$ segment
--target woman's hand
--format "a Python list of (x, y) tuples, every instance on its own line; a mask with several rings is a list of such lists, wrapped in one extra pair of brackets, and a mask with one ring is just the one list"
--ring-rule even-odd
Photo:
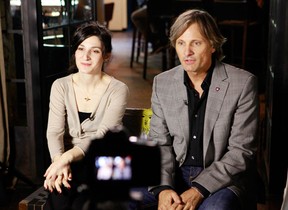
[(51, 192), (55, 189), (60, 193), (62, 192), (61, 187), (62, 185), (70, 190), (71, 186), (69, 182), (72, 180), (72, 176), (70, 164), (75, 161), (81, 160), (84, 156), (84, 152), (78, 147), (73, 147), (73, 148), (67, 151), (63, 154), (60, 156), (55, 156), (52, 163), (46, 171), (44, 175), (45, 179), (44, 184), (45, 189), (49, 190)]
[(55, 189), (60, 193), (62, 193), (61, 187), (63, 186), (69, 189), (71, 188), (71, 186), (68, 182), (72, 180), (72, 175), (70, 166), (70, 162), (62, 155), (62, 156), (56, 158), (55, 157), (53, 162), (46, 171), (44, 175), (45, 179), (44, 184), (44, 188), (50, 191), (51, 192)]

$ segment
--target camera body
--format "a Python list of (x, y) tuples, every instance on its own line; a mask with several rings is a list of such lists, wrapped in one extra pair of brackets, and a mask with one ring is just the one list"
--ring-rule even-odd
[(85, 177), (83, 180), (85, 185), (88, 186), (89, 192), (94, 197), (99, 200), (125, 200), (129, 199), (129, 191), (134, 188), (153, 186), (160, 184), (160, 174), (161, 168), (160, 161), (160, 149), (153, 141), (137, 139), (139, 140), (135, 142), (130, 142), (128, 134), (123, 127), (119, 127), (107, 132), (103, 139), (95, 139), (92, 141), (84, 161), (85, 167)]

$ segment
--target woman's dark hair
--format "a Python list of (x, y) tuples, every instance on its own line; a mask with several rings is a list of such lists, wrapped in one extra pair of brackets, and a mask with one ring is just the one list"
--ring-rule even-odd
[(195, 9), (191, 9), (184, 12), (180, 15), (178, 17), (170, 29), (170, 41), (172, 46), (175, 47), (176, 41), (184, 32), (191, 24), (196, 23), (198, 24), (201, 31), (200, 32), (206, 39), (210, 41), (212, 45), (215, 49), (215, 55), (218, 60), (222, 60), (224, 57), (223, 53), (222, 46), (226, 41), (226, 38), (222, 36), (218, 27), (217, 24), (214, 19), (208, 12), (200, 10)]
[(96, 21), (91, 21), (83, 24), (78, 27), (75, 32), (73, 37), (72, 44), (72, 56), (70, 61), (70, 65), (68, 71), (70, 73), (75, 73), (78, 71), (75, 60), (75, 53), (79, 45), (86, 39), (92, 36), (94, 36), (98, 37), (101, 42), (102, 47), (103, 51), (103, 57), (105, 58), (107, 54), (111, 53), (112, 51), (112, 40), (111, 42), (112, 37), (111, 33), (105, 26), (100, 24)]

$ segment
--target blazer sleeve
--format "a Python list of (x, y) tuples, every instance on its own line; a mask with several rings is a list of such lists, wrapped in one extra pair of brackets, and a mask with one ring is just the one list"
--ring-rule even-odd
[[(173, 140), (169, 132), (166, 120), (165, 119), (164, 112), (160, 102), (159, 95), (163, 94), (162, 89), (165, 85), (158, 81), (158, 77), (155, 77), (153, 82), (152, 95), (151, 99), (152, 101), (152, 106), (153, 114), (150, 123), (150, 127), (149, 136), (152, 140), (157, 142), (158, 145), (160, 145), (161, 157), (161, 181), (160, 186), (168, 186), (173, 187), (173, 183), (175, 172), (174, 174), (175, 162), (175, 156), (173, 150)], [(149, 188), (151, 190), (159, 186), (154, 186)]]

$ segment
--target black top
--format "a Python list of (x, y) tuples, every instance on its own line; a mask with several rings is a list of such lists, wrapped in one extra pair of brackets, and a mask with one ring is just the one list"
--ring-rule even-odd
[(184, 164), (185, 165), (194, 166), (198, 166), (203, 167), (203, 133), (204, 121), (206, 106), (207, 98), (213, 70), (214, 68), (214, 63), (208, 71), (208, 73), (205, 78), (200, 87), (203, 89), (203, 94), (199, 98), (199, 93), (191, 86), (189, 77), (186, 71), (184, 71), (184, 84), (187, 90), (188, 101), (189, 125), (189, 146)]
[(79, 117), (80, 121), (80, 123), (81, 123), (88, 118), (90, 118), (91, 113), (83, 112), (78, 112)]

